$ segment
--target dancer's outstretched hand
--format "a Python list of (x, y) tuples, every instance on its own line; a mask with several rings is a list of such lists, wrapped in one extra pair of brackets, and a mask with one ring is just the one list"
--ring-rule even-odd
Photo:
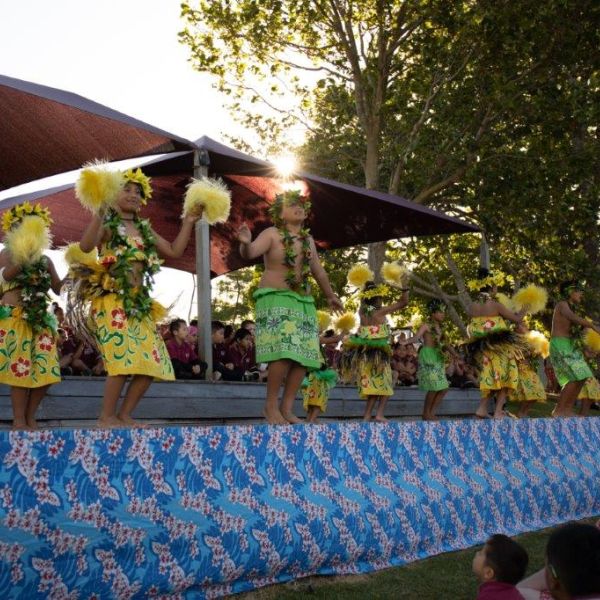
[(252, 239), (252, 235), (250, 230), (245, 221), (238, 230), (237, 234), (237, 238), (240, 243), (247, 244), (251, 243)]
[(328, 297), (327, 300), (329, 306), (332, 310), (334, 312), (338, 314), (343, 313), (344, 311), (344, 307), (342, 303), (339, 298), (335, 295)]

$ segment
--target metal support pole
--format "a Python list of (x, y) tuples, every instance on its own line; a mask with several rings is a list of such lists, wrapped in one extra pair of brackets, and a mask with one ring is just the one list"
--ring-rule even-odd
[[(198, 354), (201, 360), (207, 363), (206, 379), (211, 378), (213, 370), (212, 351), (211, 323), (212, 319), (211, 304), (210, 255), (210, 232), (209, 225), (203, 217), (195, 223), (196, 262), (198, 337)], [(194, 150), (194, 178), (208, 176), (208, 153), (204, 150)]]

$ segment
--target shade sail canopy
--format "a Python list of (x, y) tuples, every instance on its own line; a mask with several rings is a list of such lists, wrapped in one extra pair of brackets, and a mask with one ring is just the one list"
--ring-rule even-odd
[(78, 168), (93, 157), (113, 161), (140, 156), (144, 156), (194, 148), (191, 142), (73, 93), (0, 75), (0, 190)]
[[(395, 196), (340, 183), (305, 173), (297, 173), (297, 178), (303, 182), (311, 196), (312, 210), (309, 225), (319, 249), (330, 249), (411, 236), (475, 232), (480, 230), (475, 226)], [(221, 177), (232, 191), (232, 205), (229, 222), (211, 228), (211, 270), (214, 277), (250, 264), (240, 258), (236, 238), (237, 229), (245, 220), (255, 236), (270, 224), (267, 211), (277, 192), (281, 191), (281, 183), (273, 165), (232, 149), (205, 136), (195, 142), (208, 165), (210, 176)], [(183, 195), (193, 173), (194, 152), (181, 151), (153, 160), (143, 166), (144, 173), (152, 177), (153, 196), (143, 214), (150, 218), (156, 232), (169, 240), (173, 240), (179, 230)], [(0, 204), (0, 211), (26, 199), (39, 201), (51, 209), (55, 222), (53, 228), (55, 244), (60, 245), (79, 239), (89, 217), (75, 198), (72, 185), (57, 188), (4, 200)], [(166, 261), (165, 265), (191, 272), (195, 271), (195, 247), (190, 243), (183, 257)]]

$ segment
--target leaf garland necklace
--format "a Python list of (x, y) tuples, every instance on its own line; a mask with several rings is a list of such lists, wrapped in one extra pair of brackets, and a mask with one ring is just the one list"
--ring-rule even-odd
[(35, 334), (48, 327), (56, 332), (57, 326), (56, 318), (47, 310), (49, 298), (48, 292), (51, 286), (51, 277), (46, 258), (42, 257), (39, 261), (23, 266), (21, 272), (12, 279), (21, 290), (22, 312), (22, 317), (30, 326)]
[[(310, 293), (310, 286), (308, 278), (311, 272), (310, 267), (311, 252), (310, 243), (310, 233), (308, 228), (302, 228), (297, 235), (291, 234), (285, 226), (278, 227), (284, 249), (284, 265), (289, 268), (286, 273), (285, 281), (292, 291), (299, 293), (302, 292), (306, 294)], [(296, 266), (297, 253), (294, 247), (294, 242), (296, 238), (300, 239), (301, 245), (302, 262), (300, 276), (297, 275)]]
[[(110, 240), (104, 245), (112, 251), (115, 261), (108, 264), (108, 272), (114, 280), (113, 291), (122, 297), (124, 312), (129, 317), (142, 318), (150, 314), (153, 302), (150, 293), (154, 283), (154, 276), (160, 269), (161, 261), (156, 250), (155, 238), (147, 219), (141, 219), (136, 213), (132, 220), (141, 237), (143, 244), (143, 251), (135, 246), (131, 242), (120, 214), (111, 209), (106, 218), (104, 223), (111, 233)], [(138, 287), (131, 284), (131, 262), (140, 262), (142, 266), (141, 277), (141, 283)]]

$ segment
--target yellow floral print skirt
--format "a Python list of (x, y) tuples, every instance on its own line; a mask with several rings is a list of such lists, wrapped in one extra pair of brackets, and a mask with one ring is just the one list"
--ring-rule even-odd
[(108, 294), (92, 300), (92, 318), (94, 322), (96, 338), (104, 360), (105, 368), (110, 376), (123, 375), (144, 375), (163, 380), (174, 380), (174, 374), (171, 362), (164, 343), (157, 331), (155, 321), (149, 316), (139, 319), (126, 317), (121, 299), (115, 294)]
[(56, 383), (61, 380), (55, 336), (51, 329), (44, 329), (34, 334), (32, 328), (22, 317), (22, 308), (3, 305), (0, 308), (0, 382), (11, 386), (29, 388), (35, 388)]

